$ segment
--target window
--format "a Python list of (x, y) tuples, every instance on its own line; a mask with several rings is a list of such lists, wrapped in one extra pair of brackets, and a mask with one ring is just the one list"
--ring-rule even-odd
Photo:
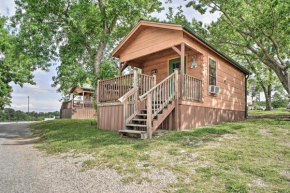
[(209, 85), (216, 85), (216, 61), (212, 60), (214, 59), (209, 59)]

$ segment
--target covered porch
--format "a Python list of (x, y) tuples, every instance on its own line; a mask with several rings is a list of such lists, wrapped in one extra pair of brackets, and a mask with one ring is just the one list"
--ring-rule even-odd
[[(202, 82), (202, 75), (203, 55), (199, 52), (188, 45), (181, 43), (182, 44), (172, 46), (166, 49), (143, 56), (137, 57), (127, 61), (120, 63), (119, 77), (98, 81), (98, 99), (97, 97), (98, 106), (99, 128), (108, 127), (115, 130), (119, 130), (122, 133), (131, 132), (144, 132), (144, 138), (151, 137), (153, 132), (158, 128), (179, 129), (180, 122), (178, 122), (179, 112), (178, 108), (182, 101), (187, 101), (202, 102), (202, 95), (203, 91)], [(128, 65), (134, 68), (133, 74), (122, 75)], [(127, 128), (133, 127), (132, 131)], [(166, 122), (166, 126), (161, 125)]]
[[(203, 56), (202, 54), (185, 43), (181, 43), (180, 45), (173, 46), (167, 49), (144, 56), (120, 63), (119, 77), (104, 80), (100, 80), (98, 84), (99, 92), (98, 103), (102, 104), (109, 103), (119, 102), (118, 99), (134, 88), (134, 78), (138, 89), (138, 96), (141, 96), (174, 73), (174, 69), (178, 69), (179, 89), (179, 100), (194, 101), (202, 102), (202, 88), (203, 60)], [(133, 72), (126, 75), (122, 75), (128, 66), (133, 67), (136, 72), (135, 77)]]

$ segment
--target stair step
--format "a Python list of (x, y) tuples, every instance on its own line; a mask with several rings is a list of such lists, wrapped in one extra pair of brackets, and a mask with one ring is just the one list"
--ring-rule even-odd
[(139, 134), (148, 133), (146, 131), (142, 131), (132, 130), (119, 130), (119, 133), (128, 133)]
[(147, 119), (132, 119), (132, 121), (147, 121)]
[(142, 131), (130, 130), (119, 130), (119, 134), (122, 136), (124, 136), (124, 134), (139, 134), (142, 140), (143, 139), (147, 139), (148, 137), (147, 132), (146, 131)]
[(147, 116), (147, 114), (137, 114), (137, 116)]
[(147, 125), (144, 125), (132, 124), (126, 124), (126, 126), (131, 127), (145, 127), (146, 129)]

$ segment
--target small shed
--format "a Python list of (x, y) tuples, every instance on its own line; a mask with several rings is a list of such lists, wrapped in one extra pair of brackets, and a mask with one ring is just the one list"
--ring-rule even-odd
[(93, 100), (94, 88), (87, 84), (82, 85), (84, 86), (77, 86), (73, 87), (70, 91), (71, 95), (70, 100), (63, 102), (60, 111), (60, 118), (77, 119), (81, 119), (92, 118), (96, 117), (96, 112), (94, 107), (93, 106)]

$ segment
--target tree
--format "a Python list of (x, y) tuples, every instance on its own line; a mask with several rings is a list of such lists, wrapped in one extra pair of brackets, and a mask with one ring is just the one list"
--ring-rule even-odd
[(286, 98), (286, 97), (277, 92), (275, 93), (274, 94), (272, 98), (272, 104), (274, 108), (277, 108), (286, 107), (286, 106), (288, 103), (289, 102)]
[(280, 86), (278, 85), (281, 85), (276, 76), (271, 69), (266, 66), (260, 64), (259, 61), (247, 60), (247, 65), (251, 72), (255, 73), (250, 77), (249, 82), (249, 86), (251, 86), (251, 84), (255, 84), (254, 88), (252, 95), (256, 95), (261, 92), (263, 92), (265, 96), (266, 104), (266, 110), (270, 111), (272, 108), (272, 101), (271, 103), (272, 96), (272, 92), (276, 90), (274, 89)]
[(54, 85), (60, 85), (58, 91), (66, 93), (73, 86), (87, 82), (88, 79), (96, 85), (97, 79), (100, 75), (100, 66), (102, 62), (110, 57), (108, 53), (115, 44), (120, 41), (137, 22), (141, 18), (147, 18), (150, 13), (161, 10), (162, 3), (157, 0), (84, 0), (78, 1), (68, 0), (50, 1), (16, 0), (16, 14), (14, 18), (14, 25), (20, 25), (20, 33), (24, 41), (29, 41), (27, 51), (42, 56), (37, 62), (47, 65), (51, 65), (58, 57), (60, 60), (60, 65), (57, 69), (57, 75), (54, 79)]
[(23, 54), (23, 47), (18, 36), (13, 34), (9, 33), (9, 29), (8, 29), (6, 24), (7, 18), (0, 16), (0, 109), (3, 109), (5, 105), (10, 105), (11, 101), (11, 96), (12, 88), (9, 84), (13, 82), (21, 86), (25, 83), (35, 84), (32, 79), (33, 78), (32, 71), (35, 70), (36, 65), (33, 65), (33, 61), (29, 55)]
[(284, 88), (290, 97), (289, 75), (288, 72), (290, 65), (289, 59), (290, 41), (289, 37), (290, 33), (289, 23), (290, 21), (289, 13), (290, 5), (287, 0), (271, 0), (267, 1), (261, 0), (238, 0), (234, 1), (212, 0), (201, 0), (199, 1), (191, 0), (187, 3), (187, 7), (192, 7), (203, 14), (209, 9), (212, 12), (219, 11), (221, 15), (217, 22), (211, 23), (214, 27), (211, 31), (212, 36), (218, 37), (218, 41), (216, 43), (221, 46), (230, 45), (232, 49), (232, 53), (251, 57), (254, 56), (263, 64), (267, 66), (274, 71)]

